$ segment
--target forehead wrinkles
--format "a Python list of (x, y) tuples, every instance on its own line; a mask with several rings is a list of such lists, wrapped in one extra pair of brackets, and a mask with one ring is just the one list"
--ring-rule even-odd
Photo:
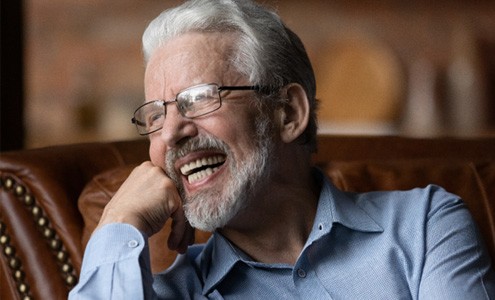
[(212, 82), (222, 84), (228, 81), (237, 81), (240, 76), (231, 62), (232, 54), (234, 50), (235, 40), (235, 35), (232, 33), (187, 33), (170, 40), (156, 50), (153, 54), (148, 63), (145, 74), (145, 83), (146, 93), (151, 92), (154, 94), (159, 93), (163, 96), (171, 97), (181, 90), (196, 84)]

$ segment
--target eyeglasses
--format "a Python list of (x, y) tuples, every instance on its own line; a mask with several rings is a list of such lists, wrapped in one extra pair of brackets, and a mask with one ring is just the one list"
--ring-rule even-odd
[(221, 107), (221, 92), (231, 90), (260, 90), (260, 86), (221, 86), (213, 84), (203, 84), (190, 87), (183, 90), (176, 95), (175, 99), (166, 101), (164, 100), (156, 100), (148, 102), (142, 105), (135, 110), (134, 115), (130, 122), (135, 124), (140, 135), (147, 135), (162, 129), (166, 114), (166, 110), (167, 104), (175, 102), (178, 110), (182, 116), (190, 119), (202, 116), (217, 110)]

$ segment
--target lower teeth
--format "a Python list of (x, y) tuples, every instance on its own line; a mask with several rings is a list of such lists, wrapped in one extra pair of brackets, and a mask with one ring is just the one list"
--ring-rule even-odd
[(218, 167), (214, 167), (216, 168), (208, 168), (195, 173), (189, 175), (188, 178), (189, 183), (193, 183), (213, 174), (214, 172), (218, 170)]

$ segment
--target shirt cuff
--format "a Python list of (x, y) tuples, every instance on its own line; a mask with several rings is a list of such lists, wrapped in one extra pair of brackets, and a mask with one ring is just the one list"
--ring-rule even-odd
[(100, 266), (106, 264), (113, 264), (120, 261), (139, 257), (147, 243), (147, 238), (137, 229), (131, 225), (123, 223), (114, 223), (106, 225), (94, 232), (89, 241), (86, 248), (81, 273), (83, 274)]

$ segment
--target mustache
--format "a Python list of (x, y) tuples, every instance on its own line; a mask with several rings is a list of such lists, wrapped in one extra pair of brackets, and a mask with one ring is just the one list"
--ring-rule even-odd
[(176, 177), (174, 169), (174, 165), (176, 161), (180, 158), (185, 156), (189, 153), (196, 151), (207, 150), (214, 150), (219, 151), (226, 154), (230, 154), (230, 149), (228, 145), (222, 141), (212, 136), (206, 135), (198, 136), (189, 139), (184, 143), (178, 147), (168, 150), (165, 155), (166, 172), (169, 177)]

